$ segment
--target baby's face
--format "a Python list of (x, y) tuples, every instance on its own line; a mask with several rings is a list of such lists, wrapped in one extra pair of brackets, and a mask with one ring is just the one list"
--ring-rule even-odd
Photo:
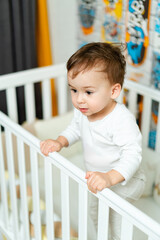
[(71, 70), (68, 74), (68, 82), (71, 92), (72, 104), (73, 102), (74, 107), (78, 109), (80, 111), (86, 116), (87, 116), (90, 121), (93, 121), (101, 119), (107, 115), (111, 110), (114, 107), (112, 106), (116, 103), (113, 101), (113, 87), (108, 80), (107, 75), (99, 70), (98, 68), (94, 68), (85, 72), (81, 72), (74, 78), (72, 78), (72, 72)]

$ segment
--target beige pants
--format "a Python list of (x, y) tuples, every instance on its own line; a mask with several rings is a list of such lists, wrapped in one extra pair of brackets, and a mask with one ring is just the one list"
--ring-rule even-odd
[[(125, 185), (118, 184), (110, 188), (113, 191), (121, 197), (131, 203), (132, 203), (140, 198), (144, 190), (145, 184), (145, 178), (144, 174), (140, 169), (129, 182)], [(121, 230), (121, 216), (112, 209), (110, 209), (109, 222), (110, 225), (109, 230), (109, 240), (120, 240)], [(89, 213), (97, 229), (98, 221), (98, 199), (94, 196), (95, 195), (89, 194)]]

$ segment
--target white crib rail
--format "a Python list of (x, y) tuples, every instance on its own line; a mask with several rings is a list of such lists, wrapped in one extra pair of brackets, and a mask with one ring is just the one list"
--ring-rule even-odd
[[(63, 193), (66, 198), (62, 198), (62, 224), (63, 240), (70, 239), (69, 230), (69, 216), (68, 205), (69, 191), (68, 178), (74, 179), (79, 185), (80, 198), (81, 200), (83, 195), (83, 206), (79, 204), (79, 240), (83, 240), (87, 239), (87, 197), (88, 190), (85, 178), (85, 173), (81, 170), (72, 164), (59, 154), (57, 153), (51, 153), (49, 157), (45, 158), (46, 166), (45, 172), (48, 174), (45, 176), (46, 194), (46, 201), (47, 221), (47, 233), (48, 239), (54, 239), (54, 235), (51, 223), (53, 220), (53, 214), (54, 206), (50, 206), (53, 201), (52, 196), (51, 169), (53, 165), (59, 168), (61, 172), (62, 184), (64, 186)], [(160, 236), (160, 225), (132, 205), (121, 198), (109, 189), (106, 189), (96, 195), (99, 200), (99, 213), (98, 236), (98, 240), (105, 240), (108, 233), (107, 221), (109, 212), (109, 208), (112, 208), (121, 215), (123, 219), (122, 224), (122, 235), (121, 240), (128, 240), (132, 239), (133, 226), (137, 227), (150, 237), (148, 238), (154, 240), (159, 240)], [(37, 240), (41, 239), (40, 222), (39, 197), (37, 167), (37, 153), (41, 154), (39, 146), (39, 140), (23, 129), (2, 113), (0, 113), (0, 123), (7, 131), (8, 137), (12, 133), (17, 136), (19, 148), (21, 151), (20, 156), (23, 156), (22, 143), (27, 143), (30, 147), (32, 158), (31, 160), (32, 164), (32, 180), (34, 195), (33, 194), (34, 203), (33, 205), (35, 213), (35, 221), (34, 222), (36, 231), (35, 234), (35, 239)], [(2, 222), (5, 218), (0, 218), (0, 228), (8, 237), (8, 239), (21, 239), (19, 233), (20, 231), (24, 231), (22, 236), (26, 236), (26, 232), (17, 225), (12, 235), (7, 222)], [(25, 180), (23, 172), (20, 178), (20, 182), (22, 189), (25, 188)], [(0, 168), (1, 184), (5, 182), (4, 175), (4, 168)], [(12, 185), (14, 184), (15, 176), (11, 166), (8, 170), (13, 182)], [(25, 198), (22, 203), (23, 210), (27, 212)], [(1, 189), (2, 196), (5, 200), (6, 193), (6, 189)], [(15, 193), (11, 191), (11, 200), (16, 201)], [(15, 212), (12, 221), (17, 223), (17, 217)], [(5, 206), (6, 202), (2, 201), (2, 207)], [(0, 161), (2, 167), (3, 158)], [(9, 155), (11, 155), (10, 148), (9, 149)], [(20, 166), (22, 171), (24, 166)], [(28, 222), (27, 216), (25, 221)], [(24, 191), (23, 194), (27, 195)], [(28, 240), (29, 238), (23, 238)], [(7, 218), (7, 213), (5, 217)]]
[(88, 203), (87, 201), (88, 197), (86, 188), (84, 188), (84, 186), (79, 184), (79, 226), (78, 231), (79, 235), (79, 239), (82, 239), (87, 240), (87, 203)]
[[(137, 112), (137, 98), (140, 94), (143, 98), (143, 110), (142, 115), (141, 130), (143, 138), (142, 137), (143, 142), (142, 142), (144, 150), (151, 151), (148, 147), (148, 143), (151, 120), (152, 106), (152, 101), (156, 101), (159, 105), (158, 110), (158, 116), (160, 116), (160, 91), (155, 89), (154, 88), (150, 86), (150, 87), (143, 85), (142, 84), (127, 80), (125, 80), (124, 85), (124, 89), (130, 90), (129, 91), (128, 107), (132, 113), (136, 116)], [(160, 117), (158, 117), (157, 129), (156, 140), (155, 153), (159, 153), (160, 151)], [(123, 90), (120, 97), (120, 102), (122, 102), (124, 93), (123, 94)]]
[[(51, 66), (28, 70), (16, 73), (8, 74), (0, 77), (0, 90), (6, 90), (8, 113), (9, 117), (16, 122), (18, 121), (17, 105), (16, 92), (16, 87), (24, 86), (25, 90), (25, 102), (26, 122), (32, 122), (36, 119), (35, 112), (36, 112), (35, 105), (35, 98), (33, 88), (34, 84), (41, 81), (42, 99), (43, 119), (51, 118), (52, 112), (51, 87), (50, 79), (55, 78), (56, 91), (58, 106), (58, 110), (59, 114), (65, 113), (68, 109), (68, 101), (67, 96), (68, 94), (67, 89), (67, 85), (65, 64), (60, 64)], [(153, 100), (159, 102), (160, 102), (160, 91), (151, 88), (135, 82), (129, 81), (125, 79), (124, 88), (129, 90), (128, 103), (128, 107), (136, 117), (137, 111), (137, 98), (138, 94), (143, 96), (143, 110), (141, 127), (143, 138), (143, 147), (148, 148), (148, 140), (150, 128), (151, 108)], [(157, 127), (156, 142), (156, 146), (155, 150), (160, 153), (160, 124), (158, 124)], [(123, 90), (118, 100), (121, 102), (123, 101)], [(160, 118), (158, 118), (159, 123), (160, 122)]]
[(35, 100), (34, 91), (34, 87), (33, 83), (27, 83), (25, 86), (25, 101), (26, 117), (28, 123), (33, 122), (36, 117), (35, 116)]
[[(1, 200), (3, 205), (3, 209), (2, 206), (0, 207), (1, 213), (3, 217), (3, 223), (6, 227), (7, 228), (8, 228), (9, 222), (8, 210), (7, 197), (7, 193), (5, 177), (5, 173), (4, 168), (5, 170), (4, 164), (3, 153), (2, 142), (1, 131), (1, 127), (0, 130), (0, 180), (1, 186), (0, 184), (1, 190)], [(6, 230), (4, 229), (6, 228), (2, 228), (3, 233), (7, 236), (8, 235)]]
[(30, 239), (29, 228), (29, 223), (28, 210), (27, 199), (26, 182), (25, 167), (25, 163), (24, 146), (23, 141), (19, 138), (17, 138), (18, 156), (19, 169), (20, 185), (21, 196), (22, 206), (26, 206), (23, 211), (23, 217), (22, 215), (23, 221), (25, 228), (23, 228), (24, 235), (26, 240), (28, 240)]
[(47, 67), (38, 68), (24, 71), (0, 76), (0, 90), (6, 90), (8, 114), (9, 117), (16, 122), (18, 121), (18, 117), (16, 93), (16, 88), (24, 85), (25, 93), (25, 100), (26, 122), (32, 122), (36, 119), (35, 108), (35, 102), (34, 83), (38, 83), (38, 82), (42, 83), (42, 99), (43, 119), (51, 118), (52, 114), (51, 88), (51, 79), (55, 78), (55, 84), (57, 87), (58, 104), (58, 108), (59, 114), (64, 114), (67, 110), (67, 90), (66, 71), (65, 64), (58, 64), (60, 65), (55, 65)]
[[(24, 207), (23, 222), (26, 228), (22, 229), (18, 222), (19, 214), (16, 209), (17, 201), (15, 192), (13, 187), (11, 194), (11, 199), (12, 203), (15, 207), (13, 213), (14, 235), (9, 231), (10, 225), (10, 218), (9, 207), (7, 203), (7, 188), (5, 183), (3, 154), (1, 144), (1, 131), (0, 134), (0, 171), (1, 193), (1, 199), (2, 205), (0, 209), (0, 213), (3, 214), (3, 222), (0, 221), (0, 229), (8, 239), (18, 239), (20, 231), (24, 233), (25, 239), (30, 239), (29, 235), (28, 212), (27, 208), (26, 189), (24, 149), (24, 142), (31, 146), (31, 159), (33, 156), (32, 169), (32, 173), (37, 175), (32, 175), (32, 183), (34, 190), (34, 199), (38, 199), (34, 202), (35, 214), (36, 218), (35, 225), (35, 230), (36, 239), (41, 239), (39, 205), (38, 179), (37, 174), (37, 160), (35, 160), (37, 153), (40, 153), (39, 148), (39, 140), (29, 134), (14, 123), (1, 113), (0, 115), (1, 123), (5, 128), (8, 138), (7, 144), (12, 145), (10, 134), (13, 133), (17, 136), (18, 146), (18, 153), (20, 180), (22, 203)], [(41, 86), (42, 90), (42, 98), (43, 118), (46, 119), (50, 117), (52, 112), (51, 109), (52, 105), (50, 79), (54, 78), (56, 83), (56, 87), (58, 99), (58, 104), (59, 114), (63, 113), (67, 111), (67, 89), (66, 72), (64, 64), (54, 66), (46, 67), (0, 76), (0, 90), (6, 90), (7, 94), (7, 98), (8, 114), (10, 118), (16, 122), (18, 121), (16, 93), (16, 87), (25, 86), (25, 98), (27, 121), (32, 122), (35, 118), (35, 98), (33, 88), (34, 83), (38, 82), (42, 82)], [(78, 169), (57, 153), (54, 153), (45, 159), (45, 185), (46, 197), (47, 233), (48, 239), (54, 239), (53, 222), (53, 218), (54, 206), (49, 202), (53, 202), (52, 189), (52, 164), (61, 169), (62, 174), (61, 181), (62, 187), (64, 181), (65, 187), (62, 191), (65, 196), (66, 203), (62, 200), (62, 225), (63, 239), (69, 239), (69, 209), (68, 205), (69, 197), (68, 193), (69, 191), (68, 177), (73, 179), (79, 183), (79, 202), (81, 203), (83, 198), (83, 204), (79, 204), (79, 239), (83, 240), (87, 239), (87, 195), (88, 197), (86, 182), (84, 179), (84, 172)], [(149, 240), (156, 240), (160, 239), (160, 225), (120, 198), (108, 189), (107, 189), (96, 195), (99, 199), (99, 212), (98, 239), (105, 239), (108, 233), (108, 229), (107, 225), (108, 221), (109, 209), (111, 207), (121, 214), (123, 218), (122, 225), (121, 240), (132, 240), (133, 225), (137, 226), (149, 236)], [(124, 87), (129, 90), (128, 103), (128, 107), (136, 117), (137, 111), (137, 95), (143, 95), (143, 110), (141, 127), (143, 138), (143, 148), (149, 151), (153, 151), (148, 148), (148, 141), (150, 126), (152, 99), (160, 103), (160, 93), (159, 91), (131, 81), (125, 80)], [(158, 119), (156, 141), (155, 154), (160, 152), (160, 117)], [(9, 170), (11, 189), (15, 182), (15, 176), (11, 166)], [(123, 102), (123, 91), (118, 101)], [(7, 155), (12, 159), (12, 151)], [(160, 116), (160, 104), (159, 103), (158, 115)], [(106, 224), (105, 231), (104, 231), (104, 224)], [(126, 232), (126, 228), (131, 230)], [(8, 149), (12, 150), (12, 146)]]
[(45, 79), (42, 83), (42, 91), (43, 107), (44, 119), (50, 118), (52, 116), (51, 107), (52, 109), (51, 105), (52, 107), (51, 98), (51, 90), (50, 79)]
[(104, 202), (103, 201), (99, 201), (99, 206), (98, 210), (99, 208), (98, 217), (98, 239), (107, 239), (109, 231), (109, 205), (108, 205)]
[(54, 219), (53, 215), (54, 211), (54, 205), (49, 203), (53, 203), (53, 193), (52, 170), (52, 165), (47, 159), (43, 159), (45, 160), (45, 186), (48, 186), (46, 187), (45, 187), (46, 205), (47, 206), (49, 206), (46, 209), (46, 218), (47, 228), (46, 230), (48, 239), (52, 239), (54, 240), (54, 232), (53, 225)]

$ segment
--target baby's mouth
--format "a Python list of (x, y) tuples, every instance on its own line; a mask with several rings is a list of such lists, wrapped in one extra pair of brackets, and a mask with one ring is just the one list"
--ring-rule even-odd
[(82, 113), (86, 113), (88, 110), (88, 108), (79, 108), (79, 109)]

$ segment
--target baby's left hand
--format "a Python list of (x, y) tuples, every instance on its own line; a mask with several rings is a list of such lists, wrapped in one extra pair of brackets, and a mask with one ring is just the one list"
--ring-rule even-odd
[(86, 177), (87, 181), (88, 188), (91, 192), (96, 193), (98, 192), (96, 191), (101, 191), (105, 188), (110, 188), (111, 186), (111, 181), (109, 175), (107, 173), (95, 172), (88, 171), (86, 174), (85, 179)]

